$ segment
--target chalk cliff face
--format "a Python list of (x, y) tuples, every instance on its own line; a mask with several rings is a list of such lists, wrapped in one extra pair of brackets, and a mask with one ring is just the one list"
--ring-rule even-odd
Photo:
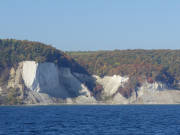
[(137, 91), (137, 93), (135, 92), (133, 92), (131, 97), (127, 98), (123, 97), (120, 93), (116, 93), (113, 97), (106, 101), (105, 102), (109, 104), (179, 104), (180, 102), (180, 91), (178, 90), (167, 89), (166, 85), (159, 82), (149, 83), (145, 82)]
[(121, 86), (123, 87), (123, 85), (127, 82), (129, 78), (127, 77), (122, 77), (118, 75), (115, 75), (111, 76), (106, 76), (102, 78), (98, 76), (95, 76), (95, 79), (96, 77), (98, 83), (102, 85), (104, 89), (102, 93), (102, 96), (105, 97), (110, 97), (117, 93), (118, 88)]
[[(18, 64), (20, 65), (16, 69), (12, 68), (10, 71), (10, 76), (8, 81), (7, 90), (13, 88), (19, 91), (18, 98), (22, 100), (24, 104), (59, 104), (57, 103), (64, 104), (102, 104), (100, 103), (107, 104), (171, 104), (180, 103), (180, 91), (167, 89), (166, 85), (159, 82), (149, 83), (146, 80), (141, 87), (139, 87), (137, 91), (132, 93), (132, 96), (128, 98), (123, 97), (119, 92), (118, 89), (120, 86), (123, 87), (125, 83), (129, 81), (128, 75), (123, 77), (118, 75), (110, 76), (106, 76), (102, 78), (96, 75), (92, 76), (73, 72), (68, 68), (61, 67), (57, 67), (54, 63), (37, 63), (34, 61), (24, 61)], [(86, 82), (90, 82), (94, 81), (99, 84), (102, 85), (103, 89), (100, 94), (102, 100), (96, 100), (96, 97), (92, 96), (92, 90), (88, 89), (86, 85), (85, 86)], [(3, 89), (4, 87), (0, 87), (0, 94), (3, 93)]]
[[(95, 97), (92, 97), (90, 92), (85, 85), (78, 80), (71, 72), (69, 68), (62, 68), (57, 67), (54, 63), (37, 63), (34, 61), (25, 61), (20, 63), (17, 69), (12, 68), (11, 71), (10, 79), (8, 83), (8, 87), (18, 88), (24, 86), (24, 89), (21, 88), (21, 91), (24, 91), (23, 98), (25, 104), (44, 104), (63, 103), (78, 103), (83, 104), (88, 103), (90, 104), (96, 102), (94, 98)], [(23, 82), (22, 84), (19, 82)]]
[[(26, 61), (21, 64), (23, 64), (22, 73), (22, 77), (24, 81), (26, 87), (31, 90), (37, 92), (42, 93), (46, 93), (53, 96), (58, 97), (67, 97), (68, 95), (67, 91), (65, 89), (64, 85), (60, 84), (63, 82), (59, 79), (63, 79), (64, 78), (62, 72), (68, 72), (64, 69), (61, 69), (59, 73), (59, 71), (55, 64), (51, 63), (42, 63), (40, 64), (33, 61)], [(63, 78), (60, 78), (60, 74), (63, 77)], [(62, 70), (64, 71), (61, 71)]]

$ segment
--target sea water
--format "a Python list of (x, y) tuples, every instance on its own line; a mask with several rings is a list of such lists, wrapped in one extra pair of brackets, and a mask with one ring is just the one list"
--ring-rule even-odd
[(66, 105), (64, 106), (4, 106), (0, 107), (0, 135), (63, 135), (180, 135), (180, 105), (111, 105), (74, 105)]

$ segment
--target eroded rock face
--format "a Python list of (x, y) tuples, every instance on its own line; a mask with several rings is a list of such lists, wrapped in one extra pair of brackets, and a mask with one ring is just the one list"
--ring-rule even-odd
[(167, 86), (165, 84), (158, 82), (150, 83), (149, 84), (146, 80), (141, 87), (140, 86), (139, 90), (143, 90), (144, 89), (145, 90), (158, 91), (167, 89)]
[(41, 93), (45, 93), (55, 97), (64, 98), (68, 96), (68, 94), (65, 89), (63, 85), (61, 84), (59, 78), (60, 80), (59, 72), (58, 68), (52, 63), (40, 63), (40, 64), (33, 61), (26, 61), (21, 64), (23, 64), (22, 71), (22, 76), (26, 87), (31, 90), (37, 92)]
[[(56, 64), (50, 63), (37, 63), (33, 61), (26, 61), (21, 63), (22, 67), (22, 78), (26, 87), (30, 90), (27, 95), (29, 95), (26, 97), (34, 103), (37, 98), (37, 102), (42, 102), (46, 104), (48, 103), (52, 103), (54, 102), (54, 98), (60, 98), (64, 100), (61, 102), (65, 102), (67, 98), (73, 98), (73, 102), (79, 102), (83, 104), (83, 103), (88, 101), (92, 103), (93, 102), (95, 102), (95, 99), (91, 96), (90, 92), (85, 85), (78, 80), (71, 72), (69, 68), (60, 68), (55, 65)], [(28, 100), (25, 101), (29, 102)]]
[(2, 88), (0, 86), (0, 95), (2, 92)]
[(118, 75), (115, 75), (111, 76), (106, 76), (103, 78), (101, 78), (97, 76), (94, 77), (96, 78), (98, 83), (100, 83), (103, 87), (104, 89), (102, 93), (104, 97), (110, 97), (114, 95), (116, 93), (117, 93), (118, 88), (121, 86), (123, 87), (123, 85), (130, 79), (127, 77), (123, 77)]
[(158, 82), (150, 83), (144, 82), (144, 84), (138, 89), (137, 94), (138, 95), (136, 98), (135, 93), (129, 98), (130, 103), (137, 104), (179, 104), (180, 102), (180, 91), (176, 90), (171, 90), (167, 88), (165, 84)]
[[(25, 61), (18, 64), (20, 65), (16, 68), (12, 68), (10, 71), (10, 76), (7, 85), (7, 89), (12, 89), (16, 90), (20, 93), (18, 98), (23, 100), (23, 104), (59, 104), (57, 103), (64, 104), (97, 104), (101, 103), (106, 104), (173, 104), (180, 103), (180, 91), (174, 90), (170, 90), (166, 88), (166, 85), (159, 82), (149, 83), (146, 80), (139, 89), (135, 92), (134, 92), (130, 98), (124, 98), (118, 91), (118, 89), (121, 85), (123, 88), (124, 84), (130, 79), (127, 77), (123, 77), (118, 75), (110, 76), (106, 76), (102, 78), (97, 76), (93, 76), (71, 72), (70, 68), (58, 67), (52, 63), (37, 63), (33, 61)], [(104, 89), (103, 89), (101, 93), (102, 101), (96, 101), (95, 97), (93, 97), (89, 89), (84, 84), (91, 81), (96, 82), (102, 85)], [(0, 94), (2, 93), (5, 86), (0, 87)]]
[(39, 87), (38, 89), (35, 82), (36, 82), (37, 73), (38, 63), (37, 63), (33, 61), (26, 61), (21, 63), (22, 65), (22, 77), (27, 88), (30, 88), (28, 89), (36, 91), (38, 92), (39, 91)]

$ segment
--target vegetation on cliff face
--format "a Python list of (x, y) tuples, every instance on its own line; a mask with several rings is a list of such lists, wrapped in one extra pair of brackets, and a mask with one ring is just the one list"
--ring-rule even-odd
[(142, 83), (146, 79), (149, 83), (153, 83), (155, 81), (164, 82), (169, 87), (178, 88), (178, 83), (180, 80), (180, 50), (115, 50), (113, 51), (108, 51), (86, 52), (66, 52), (70, 55), (81, 65), (87, 69), (91, 74), (96, 74), (100, 76), (111, 75), (117, 74), (122, 76), (126, 76), (126, 75), (130, 77), (130, 79), (127, 85), (126, 84), (124, 88), (119, 88), (119, 90), (125, 97), (129, 97), (131, 95), (132, 91), (137, 89)]
[(52, 47), (53, 46), (46, 45), (42, 43), (37, 42), (33, 42), (24, 40), (4, 39), (0, 41), (0, 82), (2, 82), (2, 80), (7, 80), (9, 70), (8, 69), (13, 66), (16, 67), (19, 62), (27, 60), (32, 60), (38, 62), (52, 62), (56, 64), (61, 67), (69, 67), (73, 71), (81, 73), (87, 73), (85, 69), (82, 67), (70, 57), (63, 52)]

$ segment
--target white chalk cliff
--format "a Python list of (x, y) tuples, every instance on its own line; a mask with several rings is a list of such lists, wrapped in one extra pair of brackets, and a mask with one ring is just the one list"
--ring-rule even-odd
[[(23, 100), (24, 104), (102, 104), (100, 103), (107, 104), (171, 104), (180, 103), (180, 91), (176, 90), (172, 90), (166, 89), (166, 85), (159, 82), (149, 83), (145, 82), (138, 90), (137, 92), (134, 92), (130, 98), (126, 98), (121, 95), (118, 91), (119, 86), (123, 87), (126, 82), (130, 79), (126, 76), (123, 77), (118, 75), (110, 76), (106, 76), (102, 78), (98, 76), (91, 76), (83, 74), (71, 72), (69, 68), (62, 67), (58, 67), (53, 63), (37, 63), (34, 61), (24, 61), (18, 64), (20, 65), (16, 69), (14, 68), (11, 69), (7, 88), (17, 88), (22, 92), (21, 97)], [(103, 91), (102, 89), (101, 95), (102, 101), (97, 101), (95, 97), (93, 97), (89, 89), (85, 86), (84, 81), (91, 81), (94, 80), (103, 86)], [(0, 93), (2, 93), (2, 89), (0, 86)]]
[[(71, 72), (69, 68), (58, 67), (53, 63), (37, 63), (34, 61), (26, 61), (19, 63), (19, 65), (15, 72), (11, 74), (11, 78), (8, 83), (8, 87), (13, 87), (18, 86), (19, 88), (19, 83), (22, 76), (22, 80), (24, 83), (26, 96), (24, 100), (25, 104), (44, 104), (63, 103), (69, 103), (74, 104), (72, 103), (87, 104), (85, 103), (91, 104), (95, 102), (96, 102), (94, 98), (95, 97), (92, 97), (90, 92), (85, 85), (78, 80)], [(21, 78), (20, 76), (19, 74), (21, 74)]]
[[(26, 61), (21, 64), (23, 64), (22, 69), (22, 77), (24, 81), (26, 87), (31, 90), (37, 92), (42, 93), (46, 93), (53, 96), (58, 97), (67, 97), (68, 95), (67, 91), (66, 90), (62, 84), (64, 82), (61, 80), (65, 79), (63, 72), (66, 72), (67, 77), (69, 72), (65, 70), (69, 70), (67, 69), (62, 69), (59, 71), (55, 64), (51, 63), (40, 63), (40, 64), (33, 61)], [(61, 75), (61, 79), (60, 77)], [(62, 70), (64, 71), (61, 71)]]
[(179, 104), (180, 102), (180, 91), (178, 90), (167, 89), (165, 84), (163, 84), (159, 82), (149, 83), (145, 82), (138, 90), (136, 94), (136, 92), (133, 92), (131, 97), (130, 98), (126, 98), (124, 97), (119, 93), (118, 93), (111, 99), (107, 101), (107, 103), (112, 104), (147, 104)]
[(104, 89), (102, 93), (102, 94), (104, 97), (108, 97), (112, 96), (116, 93), (117, 93), (118, 88), (121, 86), (123, 87), (123, 85), (127, 82), (129, 78), (127, 77), (122, 77), (119, 75), (114, 75), (112, 76), (106, 76), (102, 78), (98, 76), (94, 76), (97, 80), (98, 83), (102, 85)]

